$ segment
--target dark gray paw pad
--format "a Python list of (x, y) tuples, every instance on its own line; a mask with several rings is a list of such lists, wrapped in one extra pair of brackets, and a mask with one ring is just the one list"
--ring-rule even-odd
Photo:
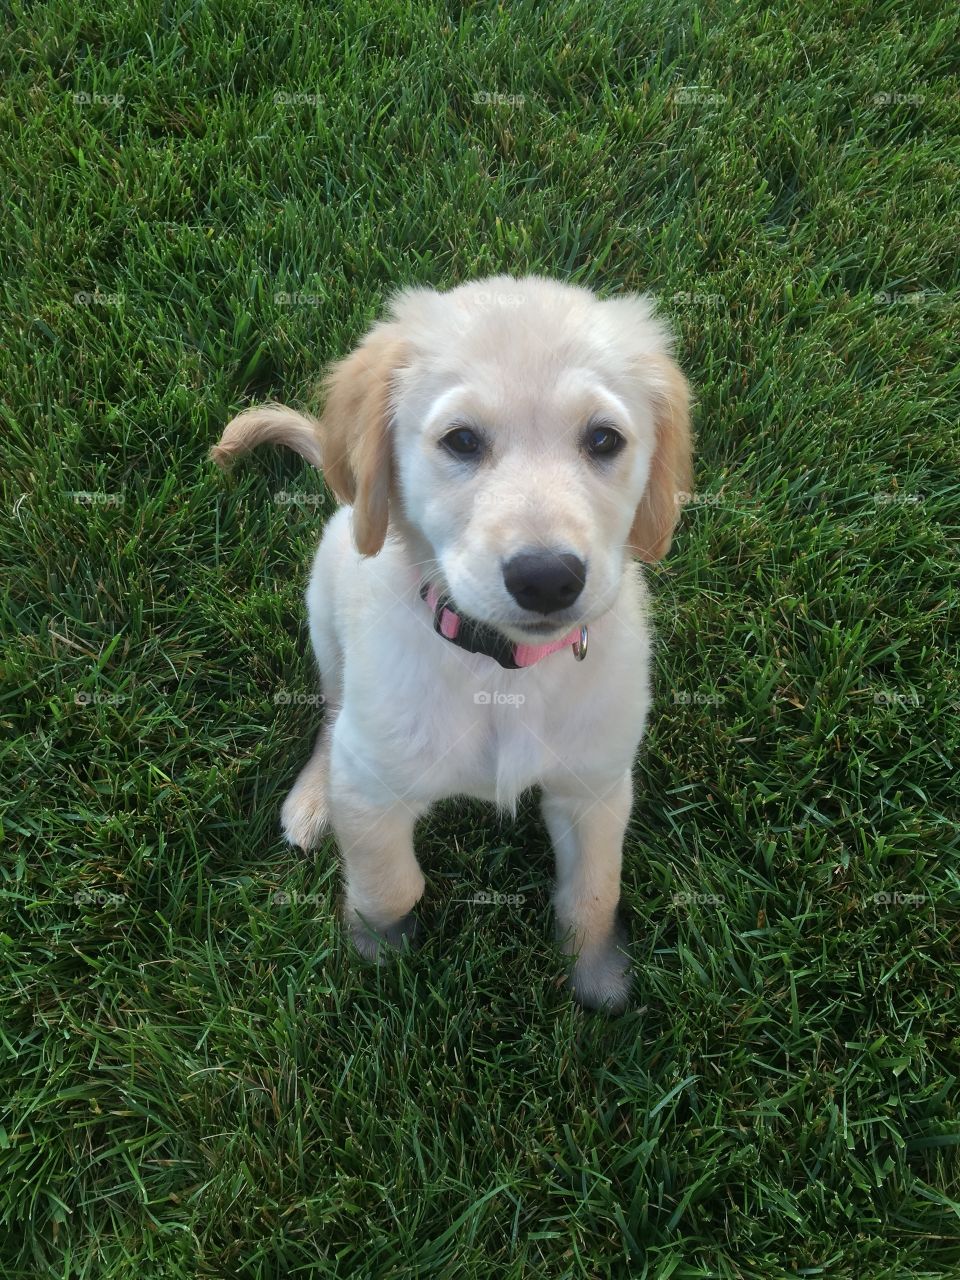
[(630, 958), (613, 942), (588, 953), (583, 951), (575, 960), (571, 970), (570, 983), (573, 996), (582, 1006), (592, 1009), (600, 1009), (609, 1014), (620, 1013), (628, 1006), (632, 980)]
[(419, 931), (419, 926), (415, 914), (411, 912), (393, 923), (375, 928), (370, 924), (355, 917), (349, 926), (350, 936), (358, 951), (368, 960), (381, 962), (387, 959), (388, 948), (399, 949), (405, 941), (411, 946), (415, 944)]

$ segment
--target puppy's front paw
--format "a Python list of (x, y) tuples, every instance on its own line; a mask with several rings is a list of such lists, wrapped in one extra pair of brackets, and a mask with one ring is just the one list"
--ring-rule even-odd
[(391, 924), (376, 929), (354, 913), (348, 920), (348, 930), (354, 944), (364, 959), (382, 964), (389, 956), (385, 954), (387, 946), (399, 950), (405, 939), (412, 946), (416, 941), (419, 930), (418, 922), (412, 911)]
[(582, 1006), (612, 1014), (623, 1012), (628, 1005), (632, 979), (630, 959), (621, 948), (622, 938), (616, 937), (597, 947), (582, 951), (576, 956), (571, 970), (570, 983), (573, 996)]
[(289, 843), (306, 851), (316, 847), (329, 825), (329, 817), (325, 789), (298, 781), (285, 800), (281, 812), (281, 826), (285, 837)]

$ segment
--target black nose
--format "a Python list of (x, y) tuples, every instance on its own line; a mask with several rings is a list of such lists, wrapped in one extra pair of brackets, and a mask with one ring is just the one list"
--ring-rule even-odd
[(574, 604), (583, 589), (586, 577), (586, 566), (576, 555), (548, 552), (520, 553), (512, 557), (503, 567), (504, 582), (509, 592), (524, 609), (543, 614), (553, 613)]

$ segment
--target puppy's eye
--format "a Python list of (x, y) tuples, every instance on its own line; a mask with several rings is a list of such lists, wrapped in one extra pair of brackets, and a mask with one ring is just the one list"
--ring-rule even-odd
[(478, 434), (468, 427), (457, 427), (452, 430), (442, 437), (439, 443), (449, 452), (455, 456), (464, 458), (478, 456), (482, 449), (482, 441)]
[(624, 437), (612, 427), (606, 424), (596, 424), (588, 427), (584, 439), (584, 446), (589, 456), (595, 458), (608, 458), (620, 452), (625, 443)]

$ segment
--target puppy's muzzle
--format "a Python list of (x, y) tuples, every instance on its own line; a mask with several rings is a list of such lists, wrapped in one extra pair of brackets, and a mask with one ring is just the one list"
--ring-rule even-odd
[(579, 597), (585, 584), (587, 571), (585, 563), (572, 553), (542, 552), (519, 552), (503, 565), (503, 577), (507, 590), (523, 609), (546, 615), (569, 608)]

